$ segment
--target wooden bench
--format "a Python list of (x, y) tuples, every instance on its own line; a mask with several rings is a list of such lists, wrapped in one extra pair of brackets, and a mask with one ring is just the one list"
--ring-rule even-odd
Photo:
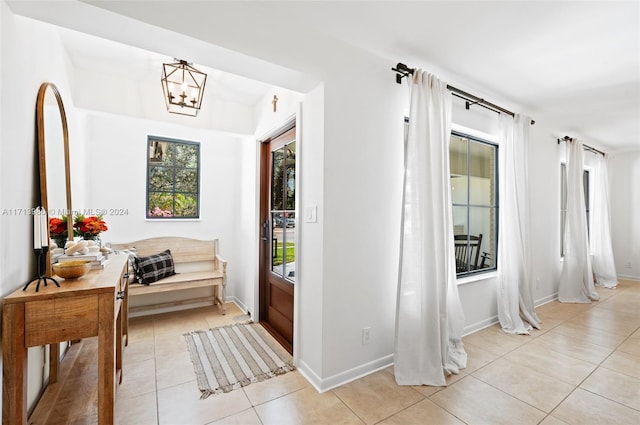
[(198, 288), (212, 287), (214, 295), (175, 301), (161, 302), (136, 306), (130, 302), (129, 312), (133, 313), (157, 309), (212, 301), (214, 306), (217, 302), (223, 314), (226, 314), (225, 300), (226, 296), (227, 271), (227, 261), (221, 258), (218, 252), (218, 240), (201, 240), (179, 237), (157, 237), (126, 243), (112, 243), (111, 248), (118, 251), (125, 250), (135, 251), (137, 257), (142, 257), (157, 254), (169, 249), (172, 255), (176, 274), (159, 280), (149, 285), (143, 285), (131, 280), (129, 287), (129, 297), (132, 302), (138, 297), (147, 296), (151, 294), (160, 294)]

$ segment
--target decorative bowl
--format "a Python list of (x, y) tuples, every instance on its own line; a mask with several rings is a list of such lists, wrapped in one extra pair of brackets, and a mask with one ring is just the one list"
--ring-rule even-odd
[(86, 260), (72, 260), (53, 264), (53, 270), (56, 275), (62, 278), (67, 279), (77, 279), (83, 276), (89, 272), (91, 268), (90, 261)]

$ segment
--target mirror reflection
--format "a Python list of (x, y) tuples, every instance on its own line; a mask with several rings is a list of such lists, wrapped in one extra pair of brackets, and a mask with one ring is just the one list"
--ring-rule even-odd
[[(41, 205), (48, 212), (49, 218), (64, 219), (71, 210), (68, 135), (66, 116), (61, 96), (56, 86), (51, 83), (43, 83), (39, 89), (36, 108), (40, 177)], [(47, 276), (51, 276), (50, 257), (50, 251), (47, 261)], [(65, 238), (73, 237), (73, 232)], [(64, 241), (64, 238), (59, 238), (58, 241)]]

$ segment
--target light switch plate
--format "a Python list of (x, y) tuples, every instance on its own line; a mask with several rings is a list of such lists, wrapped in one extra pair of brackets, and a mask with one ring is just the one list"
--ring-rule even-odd
[(313, 223), (317, 222), (317, 206), (313, 206), (305, 207), (304, 211), (305, 221), (305, 222), (309, 223)]

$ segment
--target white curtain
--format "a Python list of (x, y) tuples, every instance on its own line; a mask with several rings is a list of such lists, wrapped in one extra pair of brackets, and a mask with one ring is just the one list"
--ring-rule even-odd
[(595, 290), (589, 248), (585, 207), (584, 189), (583, 185), (584, 161), (583, 144), (579, 140), (567, 141), (567, 163), (566, 167), (567, 177), (567, 200), (564, 245), (564, 261), (559, 286), (558, 298), (560, 302), (577, 303), (587, 303), (600, 298)]
[(500, 130), (500, 172), (499, 239), (498, 274), (498, 317), (503, 330), (509, 333), (528, 334), (532, 327), (540, 329), (540, 321), (535, 312), (531, 283), (530, 256), (530, 217), (528, 171), (529, 117), (518, 115), (514, 117), (501, 113), (499, 118)]
[(592, 257), (592, 264), (596, 282), (596, 285), (608, 288), (613, 288), (617, 286), (617, 275), (612, 247), (610, 225), (608, 173), (607, 158), (599, 154), (595, 154), (593, 175), (593, 197), (594, 201), (593, 206), (591, 223), (590, 242)]
[(451, 125), (451, 95), (446, 88), (446, 83), (421, 70), (416, 70), (410, 84), (411, 96), (408, 138), (405, 154), (405, 168), (400, 263), (397, 304), (394, 370), (396, 382), (400, 385), (425, 385), (446, 386), (445, 376), (466, 367), (466, 356), (461, 339), (464, 318), (456, 282), (450, 179), (449, 148)]

